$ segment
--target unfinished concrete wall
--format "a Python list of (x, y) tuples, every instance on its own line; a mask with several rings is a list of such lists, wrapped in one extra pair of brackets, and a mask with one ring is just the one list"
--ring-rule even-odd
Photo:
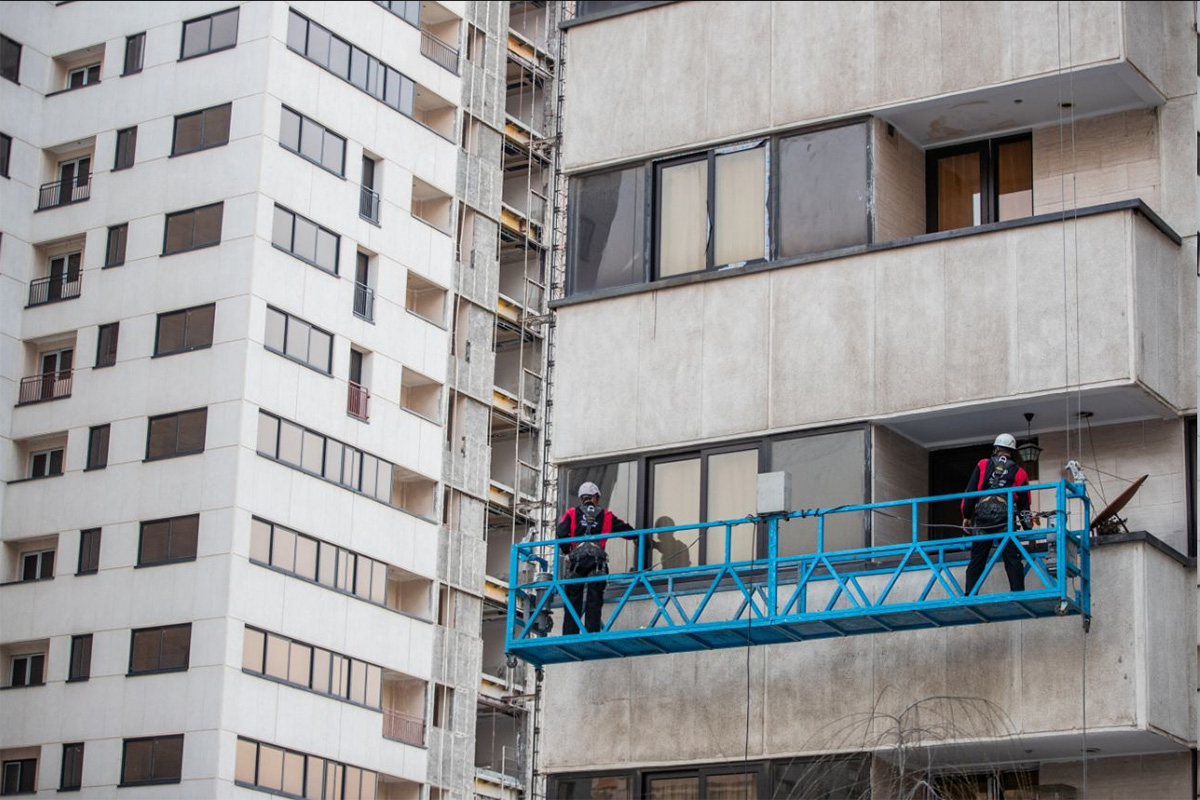
[(874, 242), (885, 242), (926, 233), (926, 180), (924, 151), (909, 141), (898, 131), (887, 132), (890, 126), (877, 118), (872, 124), (873, 190)]
[[(1122, 3), (1072, 3), (1069, 19), (1056, 2), (886, 4), (862, 2), (830, 4), (783, 2), (766, 3), (708, 2), (678, 3), (571, 29), (564, 162), (568, 170), (771, 129), (859, 113), (912, 100), (1052, 74), (1063, 68), (1116, 62), (1122, 58)], [(1124, 30), (1130, 51), (1149, 51), (1160, 43), (1163, 30), (1138, 24)], [(897, 41), (914, 57), (896, 57)], [(585, 97), (589, 102), (572, 104), (572, 97)]]
[(1184, 748), (1194, 734), (1195, 693), (1187, 690), (1196, 677), (1194, 569), (1141, 541), (1102, 546), (1093, 553), (1093, 622), (1087, 638), (1086, 684), (1082, 663), (1080, 618), (1068, 617), (843, 638), (697, 653), (617, 659), (547, 667), (542, 764), (550, 771), (591, 770), (620, 765), (665, 765), (743, 757), (748, 735), (750, 759), (864, 749), (910, 704), (932, 698), (969, 698), (989, 705), (990, 711), (962, 717), (949, 739), (1011, 742), (1019, 735), (1023, 751), (1015, 759), (1037, 761), (1053, 756), (1055, 737), (1079, 735), (1086, 686), (1089, 745), (1102, 748), (1122, 742), (1127, 752), (1164, 752)]
[[(1196, 366), (1182, 342), (1196, 338), (1179, 298), (1188, 290), (1178, 266), (1162, 267), (1168, 256), (1176, 264), (1181, 250), (1159, 233), (1133, 211), (1119, 211), (1079, 219), (1077, 236), (1066, 237), (1068, 277), (1078, 291), (1062, 292), (1064, 232), (1058, 224), (1030, 226), (764, 272), (732, 276), (560, 308), (556, 409), (571, 409), (556, 419), (555, 457), (560, 460), (684, 445), (705, 440), (819, 426), (1010, 396), (1140, 382), (1180, 411), (1191, 405)], [(1008, 303), (979, 314), (980, 297), (1022, 297), (1022, 303)], [(1143, 269), (1165, 273), (1151, 301), (1135, 294), (1159, 281), (1139, 277)], [(1142, 344), (1164, 358), (1139, 362), (1131, 356)], [(594, 392), (595, 374), (606, 375), (607, 392)]]
[(451, 387), (484, 403), (490, 402), (495, 360), (492, 350), (492, 340), (494, 329), (493, 312), (463, 299), (457, 305), (454, 332), (454, 351), (450, 358), (449, 375)]
[[(925, 449), (885, 427), (877, 425), (872, 427), (872, 503), (928, 496), (929, 464), (928, 453)], [(885, 515), (875, 515), (872, 521), (873, 544), (877, 546), (912, 541), (911, 516), (907, 509), (893, 508)], [(928, 507), (922, 505), (918, 521), (919, 525), (927, 522)]]

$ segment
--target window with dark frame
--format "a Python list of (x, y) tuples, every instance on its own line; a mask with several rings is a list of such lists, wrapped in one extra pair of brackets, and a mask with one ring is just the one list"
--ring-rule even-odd
[(97, 349), (94, 368), (103, 368), (115, 365), (117, 356), (119, 333), (119, 322), (115, 322), (98, 326)]
[(63, 475), (64, 449), (60, 447), (32, 453), (30, 459), (30, 478), (42, 478)]
[(420, 12), (421, 0), (375, 0), (376, 3), (389, 11), (394, 15), (419, 28), (420, 24)]
[(9, 178), (9, 173), (11, 152), (12, 138), (6, 134), (0, 133), (0, 177)]
[(258, 675), (286, 682), (320, 694), (375, 709), (382, 709), (382, 669), (376, 665), (322, 648), (246, 625), (244, 629), (243, 670)]
[(117, 140), (113, 171), (131, 168), (135, 162), (135, 158), (137, 134), (137, 126), (117, 131)]
[(187, 21), (183, 25), (180, 60), (196, 57), (231, 48), (236, 47), (239, 18), (239, 8), (232, 9)]
[(275, 205), (272, 232), (272, 242), (274, 246), (306, 262), (335, 275), (338, 274), (340, 236), (308, 219), (279, 205)]
[(346, 139), (315, 121), (283, 105), (281, 112), (281, 119), (279, 139), (280, 145), (328, 171), (341, 177), (345, 176), (345, 161)]
[(141, 524), (138, 561), (140, 567), (194, 560), (197, 552), (199, 514), (190, 515), (145, 522)]
[(98, 528), (81, 530), (77, 571), (76, 575), (96, 574), (98, 571), (102, 529)]
[(167, 214), (164, 235), (163, 255), (167, 255), (214, 246), (220, 243), (222, 226), (223, 201), (205, 206)]
[(232, 103), (228, 103), (209, 108), (175, 117), (174, 134), (172, 152), (175, 156), (212, 148), (227, 144), (229, 140)]
[(1028, 217), (1033, 215), (1033, 172), (1032, 133), (979, 141), (928, 151), (926, 155), (927, 232), (933, 233)]
[(120, 786), (177, 783), (181, 782), (181, 773), (184, 742), (184, 734), (163, 736), (124, 740), (123, 748)]
[(103, 469), (107, 466), (110, 430), (110, 424), (106, 424), (98, 426), (91, 427), (89, 431), (89, 440), (86, 470), (96, 470)]
[(131, 631), (131, 643), (129, 669), (128, 675), (134, 675), (186, 670), (189, 666), (190, 656), (191, 623), (176, 625), (138, 629)]
[(23, 794), (32, 794), (36, 792), (37, 758), (8, 760), (2, 763), (2, 783), (0, 783), (0, 796), (5, 796)]
[(6, 36), (0, 35), (0, 78), (5, 78), (19, 85), (21, 49), (22, 45)]
[(71, 791), (80, 789), (82, 785), (82, 770), (85, 745), (82, 741), (78, 743), (64, 743), (62, 753), (62, 762), (59, 791)]
[(45, 653), (28, 653), (12, 656), (10, 660), (10, 680), (8, 686), (14, 687), (44, 686)]
[(21, 568), (20, 581), (25, 582), (52, 579), (54, 575), (55, 559), (56, 553), (54, 549), (41, 550), (24, 552), (20, 554)]
[(215, 315), (215, 304), (206, 305), (158, 315), (154, 356), (164, 356), (206, 348), (212, 346)]
[(127, 76), (141, 72), (143, 68), (145, 39), (146, 33), (142, 32), (127, 37), (122, 77)]
[(108, 227), (108, 234), (104, 267), (107, 268), (124, 265), (126, 258), (126, 248), (128, 223)]
[(155, 460), (201, 453), (205, 448), (207, 407), (151, 417), (148, 422), (146, 460)]
[(235, 764), (235, 781), (237, 785), (262, 789), (274, 794), (298, 797), (321, 798), (373, 798), (379, 796), (378, 776), (375, 772), (328, 759), (270, 745), (238, 737)]
[(297, 317), (268, 305), (267, 309), (264, 345), (267, 349), (302, 363), (327, 375), (331, 374), (333, 335)]
[(68, 682), (85, 681), (90, 678), (90, 669), (92, 654), (92, 648), (93, 634), (72, 636)]

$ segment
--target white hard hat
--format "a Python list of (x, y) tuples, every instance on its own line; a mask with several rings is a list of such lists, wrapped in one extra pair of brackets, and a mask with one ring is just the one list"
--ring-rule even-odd
[(1015, 438), (1010, 434), (1004, 433), (999, 435), (998, 435), (994, 442), (994, 447), (1002, 447), (1013, 451), (1017, 450)]
[(598, 496), (601, 494), (599, 487), (593, 482), (585, 482), (579, 487), (578, 494), (579, 497)]

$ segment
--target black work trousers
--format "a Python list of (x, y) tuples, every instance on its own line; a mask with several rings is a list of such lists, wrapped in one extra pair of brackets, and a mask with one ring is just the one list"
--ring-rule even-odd
[[(591, 632), (599, 632), (602, 626), (601, 614), (606, 580), (597, 580), (593, 582), (568, 584), (564, 588), (567, 602), (582, 616), (586, 631)], [(578, 634), (579, 627), (569, 609), (564, 608), (563, 635)], [(571, 577), (588, 577), (572, 574)], [(596, 575), (607, 574), (599, 571)]]
[[(979, 581), (996, 540), (990, 538), (976, 541), (972, 543), (970, 559), (967, 570), (964, 590), (968, 595)], [(1021, 591), (1025, 590), (1024, 565), (1018, 549), (1011, 544), (1006, 543), (1001, 554), (1011, 591)], [(994, 526), (978, 527), (973, 529), (974, 534), (994, 534), (1006, 531), (1007, 525), (1002, 523)]]

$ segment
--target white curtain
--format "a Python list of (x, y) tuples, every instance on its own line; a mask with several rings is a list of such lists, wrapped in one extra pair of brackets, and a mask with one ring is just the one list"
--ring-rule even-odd
[(718, 266), (763, 258), (765, 242), (765, 147), (757, 147), (753, 149), (716, 156), (716, 212), (714, 265)]
[(661, 173), (659, 262), (659, 276), (663, 277), (706, 269), (707, 230), (708, 219), (707, 202), (708, 165), (706, 161), (696, 161), (662, 169)]

